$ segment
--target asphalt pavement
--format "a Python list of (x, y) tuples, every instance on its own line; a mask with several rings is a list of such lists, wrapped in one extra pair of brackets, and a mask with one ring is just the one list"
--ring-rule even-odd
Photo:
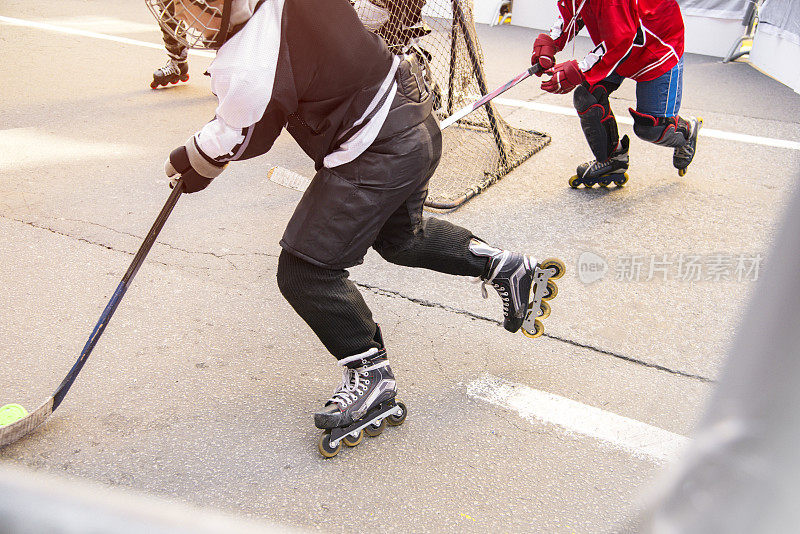
[[(800, 172), (800, 96), (742, 61), (723, 65), (718, 58), (686, 55), (682, 113), (705, 118), (696, 158), (685, 177), (677, 176), (669, 151), (634, 137), (626, 108), (635, 104), (635, 84), (628, 80), (610, 100), (623, 132), (632, 137), (630, 181), (624, 188), (573, 190), (566, 185), (577, 164), (591, 158), (568, 95), (549, 95), (532, 79), (509, 91), (498, 111), (512, 124), (549, 133), (552, 143), (461, 209), (438, 216), (465, 227), (492, 244), (542, 257), (558, 256), (568, 265), (543, 336), (534, 340), (504, 331), (499, 297), (481, 298), (480, 287), (467, 279), (386, 264), (374, 251), (351, 273), (380, 323), (409, 419), (331, 460), (321, 459), (311, 415), (339, 385), (340, 372), (331, 356), (280, 295), (275, 280), (280, 235), (301, 194), (268, 182), (265, 172), (275, 164), (310, 175), (314, 167), (286, 133), (264, 157), (231, 165), (205, 192), (182, 197), (64, 404), (35, 433), (0, 451), (3, 464), (137, 492), (256, 520), (330, 532), (374, 529), (399, 532), (524, 532), (575, 533), (611, 531), (638, 511), (639, 497), (674, 457), (623, 437), (629, 432), (682, 443), (702, 413), (735, 331), (749, 325), (743, 311), (771, 244)], [(19, 402), (31, 410), (52, 392), (72, 365), (169, 193), (162, 166), (166, 156), (213, 116), (215, 101), (203, 72), (211, 59), (192, 55), (189, 84), (152, 91), (151, 72), (165, 61), (158, 31), (141, 1), (8, 0), (0, 6), (1, 88), (0, 122), (0, 404)], [(525, 68), (536, 31), (521, 27), (479, 27), (489, 86), (497, 86)], [(65, 27), (155, 44), (151, 47), (62, 31)], [(593, 430), (579, 423), (587, 418), (602, 422)], [(580, 56), (589, 43), (581, 37), (574, 52)], [(620, 440), (602, 432), (619, 428)]]

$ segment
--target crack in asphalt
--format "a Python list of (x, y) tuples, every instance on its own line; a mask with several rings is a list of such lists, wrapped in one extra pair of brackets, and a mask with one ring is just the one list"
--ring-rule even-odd
[[(100, 242), (94, 241), (81, 237), (69, 234), (31, 221), (0, 215), (0, 218), (16, 222), (57, 235), (104, 248), (108, 250), (133, 256), (135, 253), (113, 247)], [(241, 253), (227, 253), (221, 254), (208, 251), (192, 251), (181, 248), (162, 241), (156, 241), (157, 244), (164, 246), (170, 249), (188, 254), (193, 254), (209, 256), (226, 261), (236, 270), (238, 266), (228, 258), (232, 257), (258, 256), (271, 257), (278, 257), (273, 254), (257, 252)], [(118, 234), (133, 237), (143, 241), (144, 237), (127, 232), (122, 231), (100, 224), (89, 221), (77, 219), (65, 219), (58, 219), (62, 220), (96, 226)], [(149, 261), (165, 266), (171, 266), (170, 264), (156, 260)]]
[[(642, 366), (682, 377), (696, 380), (706, 383), (715, 383), (711, 378), (668, 367), (604, 349), (591, 345), (550, 334), (544, 333), (543, 337), (596, 352)], [(441, 309), (451, 313), (467, 316), (474, 320), (480, 320), (502, 326), (502, 322), (497, 320), (454, 307), (408, 296), (393, 290), (388, 290), (361, 282), (355, 282), (356, 285), (379, 295), (404, 299), (421, 306)]]
[[(619, 359), (631, 363), (682, 377), (700, 381), (706, 383), (715, 383), (713, 379), (700, 375), (672, 368), (598, 347), (555, 335), (544, 333), (543, 337)], [(451, 306), (405, 295), (397, 291), (382, 288), (353, 280), (356, 285), (379, 295), (394, 298), (400, 298), (421, 306), (433, 308), (468, 317), (473, 320), (478, 320), (502, 326), (501, 321), (487, 317), (465, 310)], [(115, 248), (109, 245), (72, 235), (28, 221), (0, 215), (0, 218), (13, 221), (55, 234), (109, 250), (133, 256), (133, 253)], [(188, 254), (197, 254), (209, 256), (227, 261), (235, 269), (239, 268), (227, 257), (232, 256), (254, 256), (277, 257), (273, 254), (256, 252), (248, 253), (233, 253), (219, 254), (211, 252), (190, 251), (165, 243), (158, 242), (168, 248)], [(78, 221), (71, 219), (72, 221), (95, 225), (114, 232), (142, 239), (141, 237), (126, 232), (122, 232), (106, 226), (86, 221)], [(171, 268), (169, 264), (155, 260), (150, 261)]]

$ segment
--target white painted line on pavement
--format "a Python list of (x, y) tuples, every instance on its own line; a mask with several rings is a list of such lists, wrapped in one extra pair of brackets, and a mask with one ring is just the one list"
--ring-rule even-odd
[(130, 33), (147, 33), (159, 31), (157, 24), (153, 22), (146, 24), (109, 17), (104, 17), (88, 15), (80, 15), (80, 16), (57, 18), (49, 18), (38, 21), (40, 22), (56, 26), (89, 31), (97, 33), (114, 35)]
[(689, 438), (631, 419), (562, 397), (530, 388), (529, 387), (486, 374), (467, 385), (467, 394), (471, 397), (517, 412), (520, 416), (532, 422), (550, 423), (569, 431), (596, 439), (624, 449), (634, 455), (660, 461), (673, 461), (685, 446), (690, 442)]
[[(800, 150), (800, 142), (730, 132), (703, 127), (700, 131), (700, 137), (708, 137), (759, 145), (796, 150)], [(573, 116), (577, 116), (576, 111), (572, 108), (538, 103), (506, 98), (498, 97), (492, 100), (497, 104), (533, 110), (547, 113)], [(630, 117), (616, 117), (618, 123), (632, 125), (633, 121)]]
[[(0, 23), (26, 27), (105, 40), (160, 50), (164, 48), (162, 44), (151, 43), (118, 36), (92, 32), (73, 27), (62, 26), (41, 22), (27, 21), (22, 19), (0, 16)], [(701, 131), (701, 136), (710, 137), (746, 143), (796, 150), (800, 150), (800, 142), (763, 137), (711, 129), (704, 127)], [(575, 109), (564, 107), (499, 97), (494, 99), (494, 103), (549, 113), (576, 116)], [(187, 52), (191, 55), (211, 58), (215, 57), (215, 52), (191, 49)], [(617, 117), (618, 123), (633, 125), (632, 119), (625, 117)], [(157, 26), (153, 25), (153, 30), (157, 30)]]
[[(0, 16), (0, 23), (5, 23), (10, 25), (27, 27), (49, 31), (116, 42), (125, 44), (162, 50), (164, 49), (164, 45), (155, 43), (146, 42), (118, 36), (105, 34), (83, 30), (78, 28), (62, 26), (41, 22), (28, 21), (10, 17)], [(190, 55), (214, 58), (216, 53), (210, 51), (196, 50), (189, 50)], [(155, 31), (159, 30), (155, 24), (152, 28)]]

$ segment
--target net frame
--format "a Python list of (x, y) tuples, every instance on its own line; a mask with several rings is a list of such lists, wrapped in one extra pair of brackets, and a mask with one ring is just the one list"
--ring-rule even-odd
[[(366, 27), (382, 37), (393, 54), (414, 54), (421, 63), (434, 96), (434, 112), (442, 120), (487, 94), (489, 90), (483, 66), (483, 55), (473, 21), (472, 0), (350, 0)], [(491, 102), (457, 122), (443, 133), (443, 155), (438, 169), (431, 181), (426, 207), (438, 210), (451, 210), (457, 208), (498, 181), (549, 143), (551, 139), (547, 134), (533, 130), (510, 127)]]

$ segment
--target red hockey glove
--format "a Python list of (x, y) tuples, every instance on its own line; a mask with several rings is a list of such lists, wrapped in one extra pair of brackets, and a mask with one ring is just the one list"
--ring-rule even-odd
[(542, 70), (536, 73), (539, 77), (545, 71), (551, 68), (555, 65), (555, 55), (558, 50), (556, 43), (548, 34), (540, 34), (535, 40), (533, 46), (533, 51), (531, 59), (531, 64), (534, 65), (539, 64), (542, 68)]
[(578, 65), (577, 61), (573, 60), (558, 64), (546, 72), (551, 78), (542, 82), (541, 87), (545, 91), (557, 94), (564, 94), (568, 93), (583, 82), (585, 78)]
[(183, 179), (185, 193), (192, 193), (205, 189), (217, 175), (224, 171), (225, 165), (220, 166), (212, 163), (199, 153), (199, 149), (194, 146), (194, 142), (191, 138), (186, 146), (179, 147), (172, 151), (165, 163), (165, 171), (167, 176), (171, 178), (170, 189), (176, 185), (179, 177)]

